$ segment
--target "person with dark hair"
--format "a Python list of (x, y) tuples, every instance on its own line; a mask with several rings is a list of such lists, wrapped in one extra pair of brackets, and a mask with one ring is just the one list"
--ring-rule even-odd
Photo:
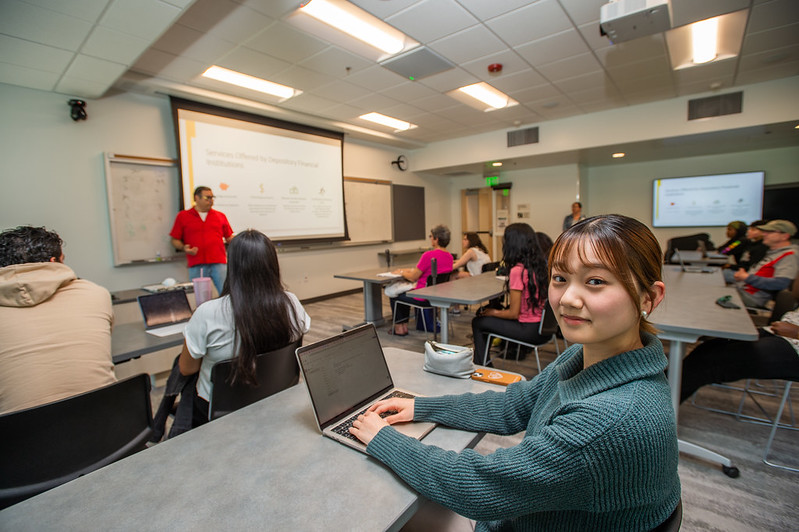
[(210, 276), (218, 293), (222, 293), (226, 272), (226, 256), (225, 245), (233, 235), (233, 231), (225, 215), (212, 208), (215, 197), (211, 189), (204, 186), (198, 186), (194, 192), (194, 207), (178, 212), (170, 234), (172, 245), (178, 250), (186, 253), (190, 279)]
[[(463, 395), (379, 401), (356, 420), (350, 432), (367, 445), (366, 452), (394, 470), (408, 485), (426, 498), (475, 521), (474, 530), (653, 530), (668, 519), (680, 501), (677, 430), (666, 374), (667, 358), (646, 317), (662, 302), (666, 289), (661, 279), (662, 249), (650, 230), (637, 220), (619, 215), (593, 217), (566, 230), (554, 243), (549, 266), (549, 300), (565, 337), (572, 345), (533, 379), (510, 384), (505, 390)], [(412, 421), (431, 421), (462, 430), (510, 435), (525, 430), (521, 443), (483, 456), (470, 448), (457, 453), (426, 444), (398, 433), (391, 424)]]
[(261, 232), (249, 228), (232, 238), (229, 247), (229, 268), (221, 297), (204, 303), (195, 310), (184, 332), (185, 339), (183, 349), (179, 357), (179, 367), (181, 375), (191, 375), (199, 372), (194, 403), (193, 427), (208, 421), (208, 409), (212, 388), (210, 376), (212, 366), (219, 361), (234, 359), (233, 381), (251, 385), (255, 384), (255, 357), (260, 353), (278, 349), (302, 337), (310, 328), (311, 320), (295, 295), (285, 290), (281, 280), (277, 251), (271, 240)]
[(70, 397), (114, 383), (116, 379), (111, 354), (111, 330), (113, 319), (111, 297), (107, 290), (87, 280), (78, 279), (73, 270), (64, 264), (63, 242), (58, 234), (43, 227), (22, 226), (0, 233), (0, 366), (0, 414), (32, 407)]
[(548, 258), (550, 251), (553, 246), (553, 242), (551, 238), (545, 233), (541, 232), (536, 232), (536, 237), (541, 251), (545, 258)]
[[(415, 267), (396, 269), (392, 273), (399, 275), (404, 279), (416, 284), (414, 289), (422, 288), (427, 285), (427, 281), (432, 272), (432, 260), (436, 259), (438, 275), (453, 271), (453, 257), (451, 253), (447, 252), (446, 248), (450, 242), (451, 234), (449, 228), (444, 225), (437, 225), (432, 229), (429, 235), (433, 249), (424, 252)], [(396, 312), (395, 327), (388, 333), (399, 336), (406, 336), (408, 332), (408, 324), (410, 307), (403, 305), (395, 306), (396, 300), (419, 303), (425, 300), (410, 297), (404, 293), (390, 300), (392, 311)]]
[(546, 258), (540, 250), (536, 234), (532, 227), (525, 223), (514, 223), (505, 228), (503, 240), (503, 253), (502, 262), (510, 268), (506, 289), (509, 299), (508, 307), (503, 309), (489, 307), (481, 309), (472, 321), (472, 328), (474, 344), (474, 362), (481, 365), (485, 352), (488, 335), (493, 332), (527, 342), (534, 343), (540, 340), (538, 329), (547, 297), (546, 289), (547, 285)]
[(720, 254), (727, 255), (733, 258), (734, 262), (738, 264), (749, 243), (746, 237), (748, 227), (745, 222), (737, 220), (728, 224), (726, 230), (727, 241), (718, 247), (717, 252)]
[(584, 220), (586, 218), (582, 211), (582, 206), (581, 202), (573, 202), (571, 208), (572, 212), (565, 217), (563, 223), (562, 229), (565, 231), (572, 226), (580, 221)]
[(463, 248), (463, 255), (453, 264), (453, 270), (457, 270), (465, 266), (466, 271), (458, 271), (456, 278), (463, 278), (481, 274), (483, 265), (490, 262), (490, 258), (488, 250), (481, 240), (478, 234), (474, 232), (464, 233), (462, 242)]
[(763, 242), (764, 232), (758, 227), (766, 224), (768, 220), (756, 220), (751, 223), (747, 229), (746, 235), (747, 243), (745, 248), (737, 262), (737, 266), (747, 270), (754, 264), (758, 263), (766, 255), (768, 248)]

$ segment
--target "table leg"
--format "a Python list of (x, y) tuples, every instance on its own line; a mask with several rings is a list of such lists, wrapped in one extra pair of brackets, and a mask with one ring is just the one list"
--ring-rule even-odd
[[(448, 312), (450, 305), (449, 303), (443, 303), (437, 304), (432, 302), (431, 305), (440, 309), (439, 314), (440, 318), (441, 334), (441, 343), (448, 343)], [(434, 323), (434, 329), (436, 324)]]
[(382, 313), (382, 284), (364, 281), (364, 321), (355, 325), (343, 325), (341, 329), (345, 331), (369, 323), (373, 323), (377, 328), (385, 323)]
[[(683, 340), (679, 339), (671, 339), (669, 349), (669, 366), (668, 377), (675, 417), (675, 421), (677, 421), (680, 401), (682, 366), (686, 346)], [(721, 465), (724, 473), (732, 478), (739, 477), (739, 469), (733, 465), (730, 459), (720, 454), (690, 442), (678, 439), (678, 447), (680, 452), (689, 456), (693, 456), (707, 461)]]

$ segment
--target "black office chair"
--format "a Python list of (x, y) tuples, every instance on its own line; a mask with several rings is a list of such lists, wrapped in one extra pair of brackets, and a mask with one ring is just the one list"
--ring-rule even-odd
[(664, 262), (667, 264), (679, 264), (679, 259), (672, 259), (676, 250), (694, 251), (703, 247), (708, 251), (715, 250), (715, 246), (706, 232), (696, 234), (672, 238), (667, 241), (667, 249), (664, 256)]
[(230, 383), (233, 367), (233, 360), (217, 362), (212, 368), (210, 378), (212, 385), (211, 399), (209, 403), (209, 420), (213, 420), (265, 398), (297, 384), (299, 380), (299, 368), (294, 351), (302, 345), (302, 338), (281, 348), (257, 355), (256, 360), (256, 370), (257, 386), (249, 386), (240, 382)]
[(150, 377), (146, 374), (140, 374), (119, 382), (69, 398), (0, 416), (0, 510), (91, 472), (144, 449), (153, 431), (153, 423), (150, 398)]
[[(426, 300), (422, 300), (413, 302), (397, 300), (394, 305), (393, 311), (392, 330), (395, 330), (396, 320), (396, 310), (398, 305), (403, 305), (420, 310), (422, 318), (423, 325), (425, 332), (433, 331), (434, 341), (437, 337), (436, 329), (437, 325), (437, 318), (436, 309)], [(437, 259), (431, 259), (431, 273), (427, 279), (426, 286), (433, 286), (444, 283), (449, 281), (452, 272), (437, 273)], [(432, 323), (432, 329), (428, 327), (427, 320), (424, 310), (434, 308)]]
[(652, 532), (678, 532), (681, 526), (682, 516), (682, 503), (680, 498), (675, 509), (663, 523), (654, 528)]
[(484, 273), (490, 271), (496, 271), (499, 266), (500, 266), (500, 262), (498, 261), (494, 261), (496, 262), (490, 262), (483, 264), (483, 265), (480, 271)]
[(485, 366), (490, 359), (490, 351), (492, 344), (493, 338), (498, 338), (506, 341), (504, 350), (502, 354), (503, 358), (507, 356), (508, 343), (512, 342), (517, 344), (516, 360), (518, 361), (520, 347), (523, 345), (532, 348), (534, 351), (539, 374), (542, 370), (540, 363), (538, 348), (550, 342), (554, 343), (558, 356), (560, 353), (559, 344), (557, 336), (558, 324), (554, 313), (547, 301), (538, 326), (538, 333), (542, 340), (538, 343), (530, 343), (502, 335), (493, 332), (488, 335), (485, 351), (482, 364)]

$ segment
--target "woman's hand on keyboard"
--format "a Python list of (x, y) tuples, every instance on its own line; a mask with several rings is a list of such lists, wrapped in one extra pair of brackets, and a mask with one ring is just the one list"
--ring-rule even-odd
[[(413, 412), (414, 410), (413, 399), (403, 399), (394, 398), (377, 402), (353, 422), (350, 432), (362, 442), (368, 445), (372, 438), (383, 428), (394, 423), (413, 420)], [(387, 414), (385, 418), (380, 416)]]

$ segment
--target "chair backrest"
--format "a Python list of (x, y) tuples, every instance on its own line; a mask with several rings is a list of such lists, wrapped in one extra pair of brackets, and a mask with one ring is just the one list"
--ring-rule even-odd
[(700, 242), (704, 243), (705, 249), (714, 251), (715, 247), (710, 238), (708, 233), (700, 233), (681, 237), (680, 237), (675, 237), (667, 241), (667, 249), (665, 253), (664, 260), (665, 263), (673, 263), (672, 258), (676, 250), (697, 250), (700, 246)]
[(426, 286), (434, 286), (449, 281), (452, 272), (438, 273), (437, 270), (437, 259), (433, 258), (431, 261), (431, 273), (428, 277), (426, 282)]
[(557, 333), (558, 325), (555, 315), (547, 299), (539, 326), (539, 336), (548, 340), (550, 338)]
[(257, 386), (249, 386), (239, 382), (231, 385), (230, 380), (233, 370), (233, 360), (218, 362), (211, 368), (211, 381), (212, 385), (211, 400), (209, 406), (209, 420), (215, 419), (281, 391), (294, 385), (299, 382), (299, 368), (294, 351), (303, 344), (301, 338), (281, 348), (257, 355), (256, 360), (256, 370)]
[(496, 262), (489, 262), (482, 265), (481, 271), (483, 272), (494, 271), (499, 267), (500, 263), (499, 261), (494, 261)]
[(113, 384), (72, 397), (32, 408), (0, 415), (0, 508), (4, 508), (67, 482), (144, 449), (153, 431), (153, 424), (150, 395), (150, 377), (145, 374), (139, 374)]
[(652, 532), (677, 532), (680, 530), (682, 518), (682, 504), (680, 499), (675, 509), (666, 520), (655, 528)]

